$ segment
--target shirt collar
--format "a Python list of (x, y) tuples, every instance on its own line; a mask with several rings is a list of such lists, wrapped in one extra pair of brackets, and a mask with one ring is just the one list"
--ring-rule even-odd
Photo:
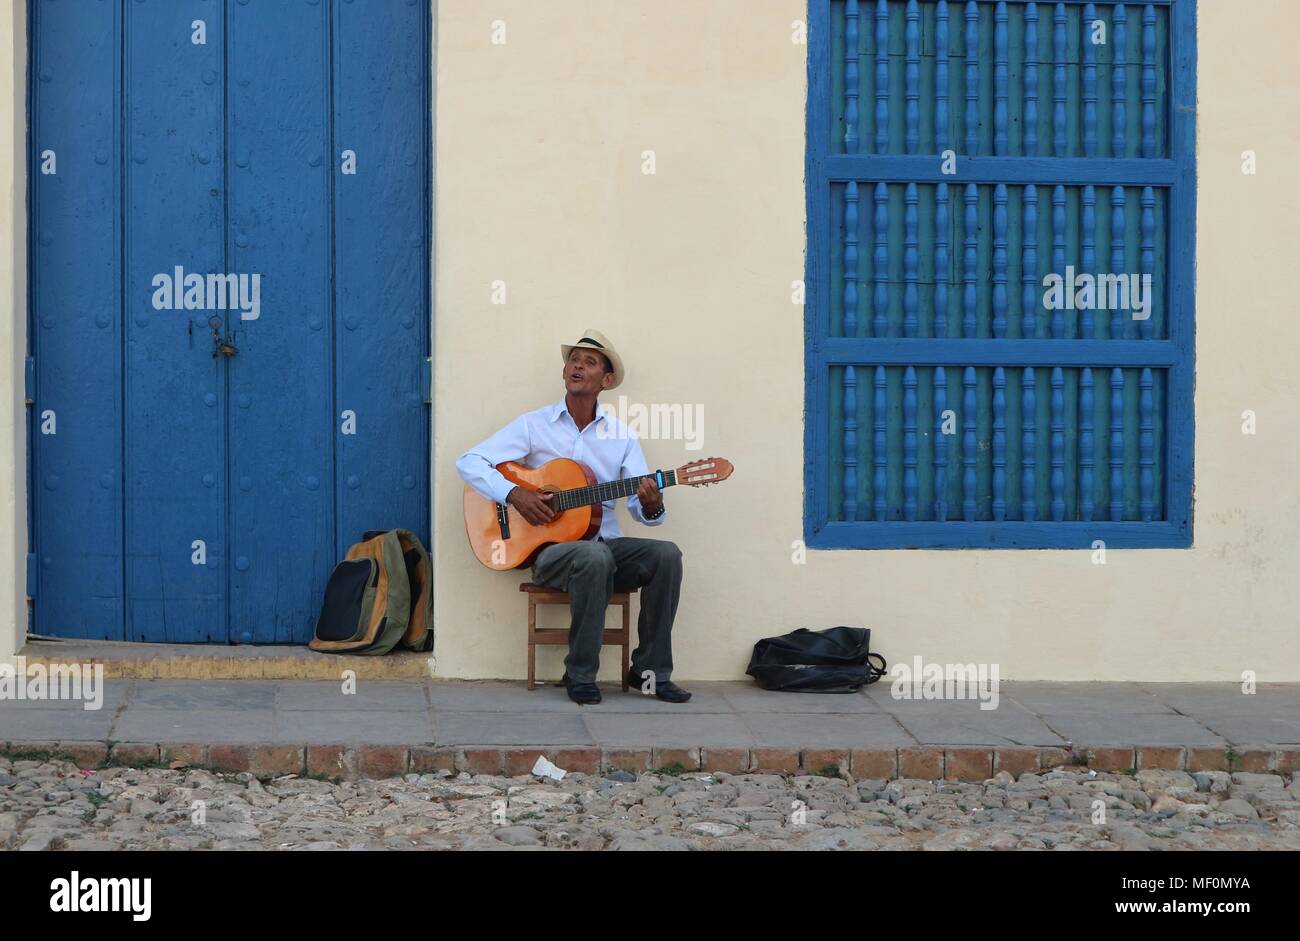
[[(552, 407), (549, 419), (552, 422), (559, 420), (561, 416), (568, 414), (566, 398), (562, 398)], [(606, 420), (606, 414), (598, 401), (594, 423)], [(573, 421), (571, 415), (569, 420)], [(574, 424), (576, 428), (576, 420)]]

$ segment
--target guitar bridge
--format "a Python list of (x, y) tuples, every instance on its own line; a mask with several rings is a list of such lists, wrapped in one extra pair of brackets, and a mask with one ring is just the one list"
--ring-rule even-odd
[(496, 508), (497, 518), (502, 540), (510, 540), (510, 531), (507, 508), (506, 504), (500, 503), (495, 503)]

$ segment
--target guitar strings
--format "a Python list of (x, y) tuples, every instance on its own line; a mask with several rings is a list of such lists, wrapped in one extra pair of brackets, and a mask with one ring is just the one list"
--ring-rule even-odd
[[(555, 492), (555, 506), (557, 510), (564, 510), (632, 495), (638, 489), (642, 480), (656, 475), (652, 473), (629, 478)], [(676, 485), (676, 470), (663, 471), (666, 486)]]

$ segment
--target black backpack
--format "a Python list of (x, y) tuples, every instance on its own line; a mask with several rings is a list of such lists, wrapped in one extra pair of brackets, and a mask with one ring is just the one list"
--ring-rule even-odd
[[(881, 678), (886, 673), (887, 663), (881, 655), (869, 652), (870, 629), (839, 626), (818, 632), (802, 628), (782, 636), (763, 639), (755, 644), (747, 672), (763, 689), (823, 693), (852, 693)], [(879, 668), (872, 663), (873, 658), (879, 661)]]

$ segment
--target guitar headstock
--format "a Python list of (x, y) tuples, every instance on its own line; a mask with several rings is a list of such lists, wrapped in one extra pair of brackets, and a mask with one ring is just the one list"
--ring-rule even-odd
[(705, 459), (686, 464), (676, 469), (676, 482), (681, 485), (698, 486), (705, 486), (724, 481), (730, 477), (734, 469), (731, 462), (723, 458), (711, 457)]

